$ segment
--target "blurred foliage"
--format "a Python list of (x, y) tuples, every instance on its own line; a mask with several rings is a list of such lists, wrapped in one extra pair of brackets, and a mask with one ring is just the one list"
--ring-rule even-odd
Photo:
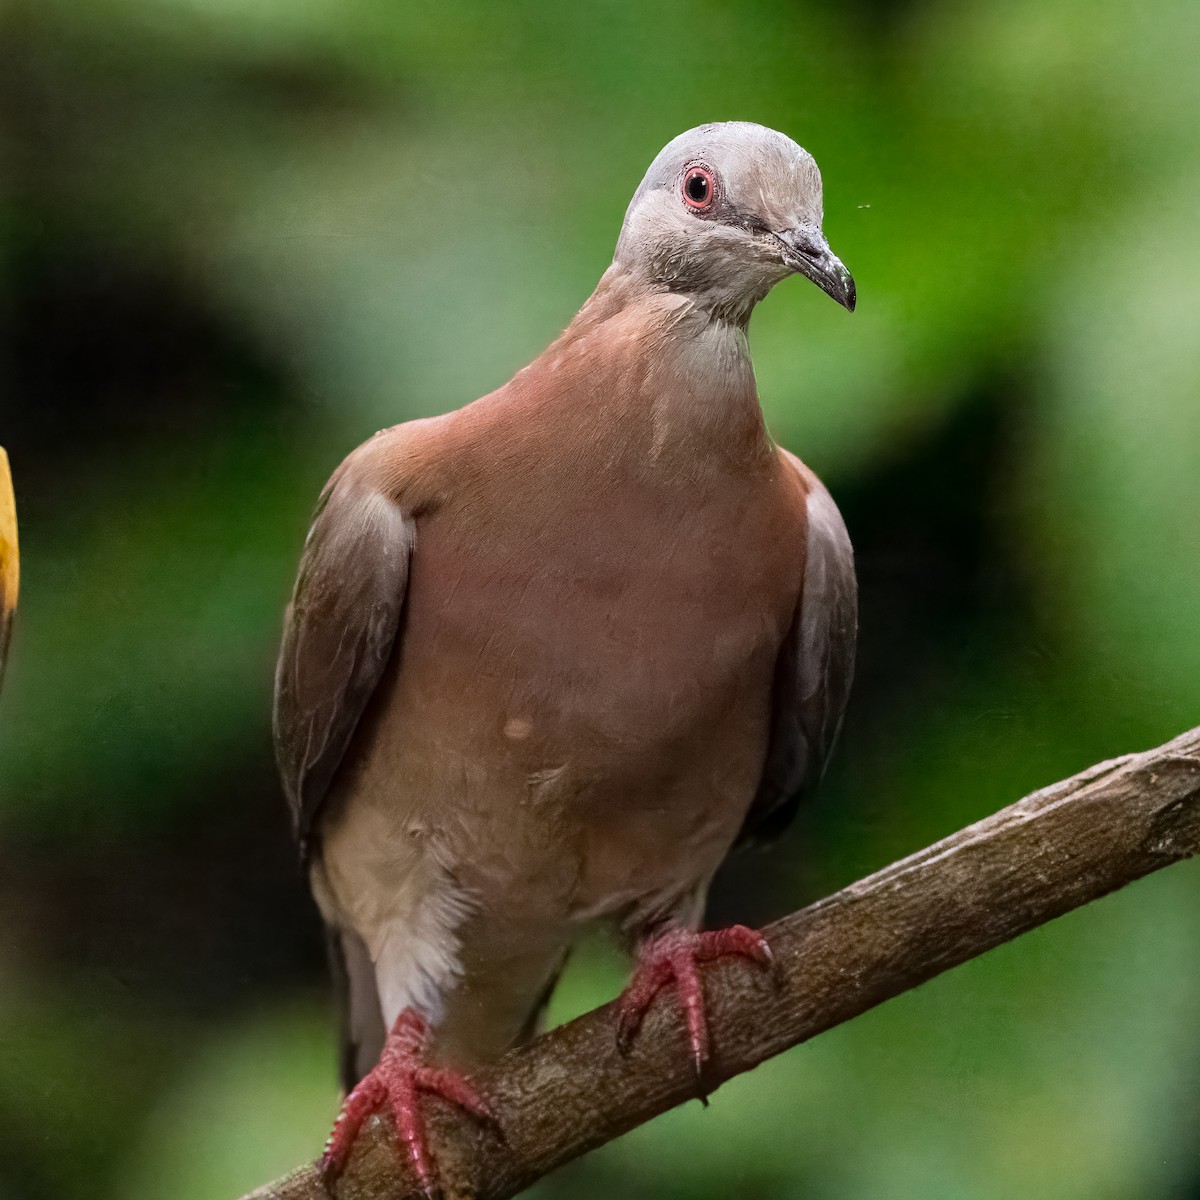
[[(713, 900), (713, 920), (775, 916), (1093, 760), (1166, 740), (1200, 714), (1200, 237), (1193, 214), (1200, 183), (1200, 7), (1192, 0), (796, 0), (393, 4), (376, 0), (15, 0), (0, 13), (0, 296), (7, 328), (0, 437), (11, 453), (22, 522), (22, 603), (0, 715), (0, 1197), (6, 1200), (232, 1196), (318, 1150), (336, 1102), (319, 937), (293, 858), (268, 751), (269, 684), (280, 615), (316, 490), (344, 452), (380, 425), (457, 406), (503, 381), (565, 325), (606, 265), (628, 197), (659, 146), (704, 119), (747, 118), (786, 130), (815, 153), (826, 177), (826, 232), (859, 281), (853, 320), (799, 280), (778, 288), (753, 320), (756, 369), (772, 429), (822, 473), (842, 505), (858, 550), (863, 599), (862, 663), (845, 739), (823, 795), (776, 851), (732, 863)], [(1197, 872), (1183, 866), (1037, 932), (729, 1085), (706, 1112), (689, 1105), (542, 1184), (539, 1195), (963, 1199), (1200, 1197)], [(580, 955), (555, 1006), (560, 1017), (614, 994), (624, 968), (602, 943)]]

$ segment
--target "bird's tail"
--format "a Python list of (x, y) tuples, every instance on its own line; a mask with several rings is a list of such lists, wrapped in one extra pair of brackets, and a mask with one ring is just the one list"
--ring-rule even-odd
[(327, 945), (337, 1004), (340, 1034), (339, 1045), (339, 1071), (343, 1088), (347, 1094), (378, 1062), (387, 1035), (379, 1003), (374, 966), (363, 940), (351, 931), (327, 926)]

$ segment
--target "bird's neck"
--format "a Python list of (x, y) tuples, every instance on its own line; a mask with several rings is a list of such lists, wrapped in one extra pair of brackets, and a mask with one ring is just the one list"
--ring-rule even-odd
[(673, 311), (684, 309), (698, 321), (740, 332), (744, 338), (754, 308), (770, 288), (750, 292), (698, 285), (692, 290), (682, 291), (673, 289), (617, 259), (602, 276), (595, 290), (575, 320), (584, 318), (591, 322), (607, 319), (625, 309), (644, 306)]
[(604, 401), (631, 436), (648, 439), (656, 460), (706, 461), (715, 465), (759, 465), (774, 453), (759, 403), (744, 319), (739, 315), (711, 309), (695, 296), (654, 288), (614, 264), (551, 352), (568, 355), (587, 346), (589, 362), (612, 377)]

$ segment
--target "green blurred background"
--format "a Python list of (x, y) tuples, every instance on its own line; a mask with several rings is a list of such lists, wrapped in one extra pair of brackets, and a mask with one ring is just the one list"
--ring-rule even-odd
[[(799, 0), (730, 5), (708, 0), (410, 4), (395, 0), (27, 0), (0, 13), (0, 293), (5, 327), (0, 439), (10, 449), (22, 521), (24, 593), (0, 716), (0, 1197), (4, 1200), (221, 1200), (316, 1154), (336, 1107), (333, 1039), (317, 922), (296, 868), (269, 750), (270, 681), (282, 610), (316, 491), (343, 454), (381, 425), (454, 407), (503, 382), (565, 325), (607, 264), (628, 197), (662, 143), (702, 120), (748, 118), (785, 130), (815, 153), (826, 178), (826, 232), (859, 281), (853, 319), (802, 280), (781, 285), (751, 326), (761, 392), (773, 432), (823, 474), (842, 507), (858, 550), (863, 610), (859, 681), (828, 786), (779, 848), (733, 864), (713, 898), (713, 920), (777, 916), (1097, 759), (1161, 742), (1200, 719), (1200, 13), (1196, 0)], [(927, 985), (721, 1089), (707, 1113), (691, 1104), (543, 1183), (540, 1197), (769, 1197), (841, 1200), (1200, 1197), (1200, 876), (1190, 864), (1153, 877)], [(615, 994), (625, 968), (601, 943), (574, 964), (555, 1009), (568, 1014)]]

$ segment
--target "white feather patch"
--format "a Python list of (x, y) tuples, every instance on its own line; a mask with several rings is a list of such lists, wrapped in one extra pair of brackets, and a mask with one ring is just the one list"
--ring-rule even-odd
[(375, 962), (381, 1009), (386, 1027), (390, 1028), (401, 1011), (409, 1007), (417, 1008), (434, 1027), (442, 1020), (446, 994), (456, 983), (461, 974), (459, 930), (473, 907), (468, 898), (449, 879), (443, 878), (425, 893), (413, 909), (385, 920), (375, 931), (371, 952)]

